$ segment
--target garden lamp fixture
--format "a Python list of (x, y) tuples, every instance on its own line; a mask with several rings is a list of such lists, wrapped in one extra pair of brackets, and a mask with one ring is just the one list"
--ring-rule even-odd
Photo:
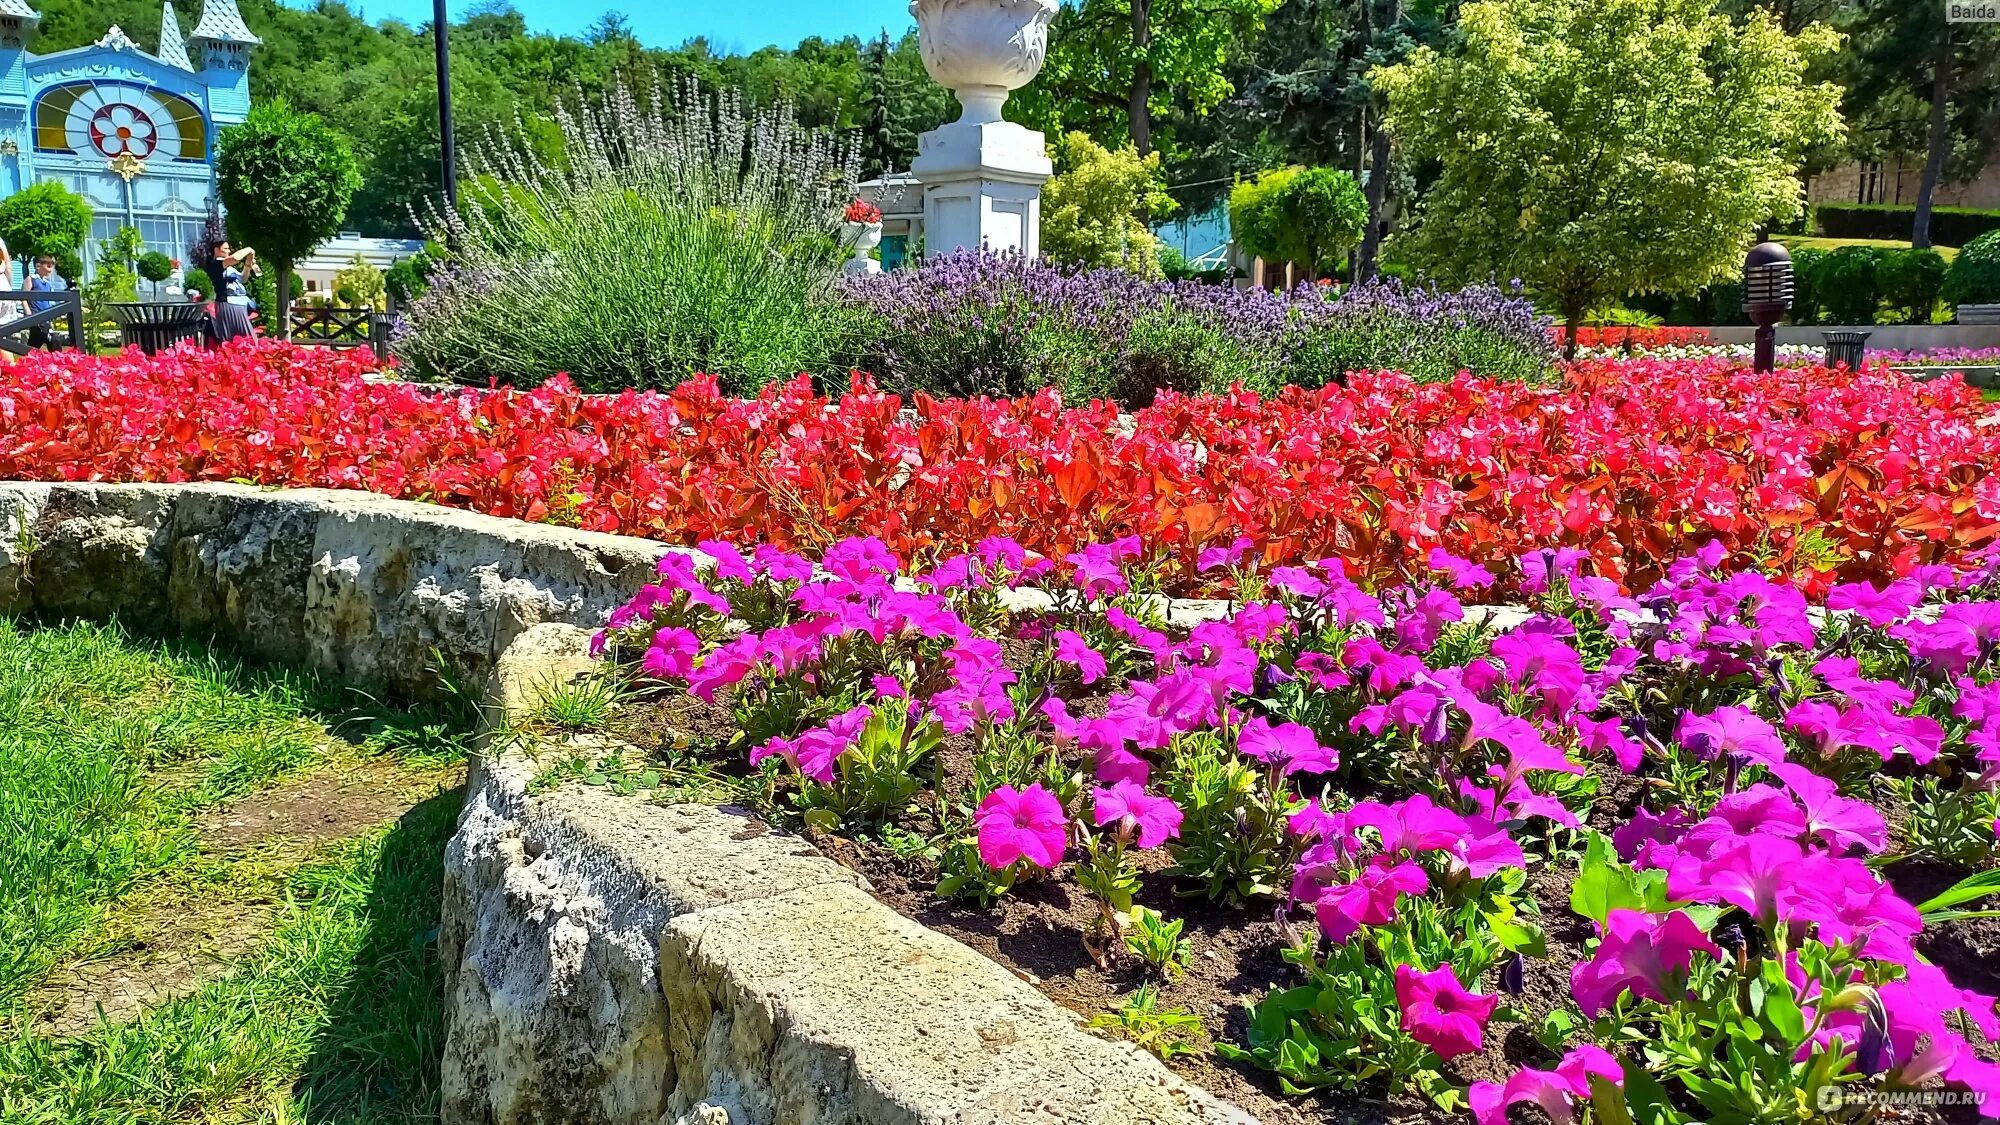
[(1744, 273), (1745, 311), (1756, 326), (1753, 362), (1753, 371), (1767, 373), (1775, 368), (1775, 327), (1792, 306), (1794, 289), (1793, 268), (1789, 253), (1784, 246), (1774, 242), (1766, 242), (1752, 248), (1747, 257)]

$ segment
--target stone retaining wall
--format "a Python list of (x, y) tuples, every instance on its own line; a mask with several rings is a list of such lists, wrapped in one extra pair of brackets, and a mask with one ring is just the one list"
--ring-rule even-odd
[[(1248, 1115), (1179, 1080), (1136, 1047), (1102, 1040), (998, 964), (877, 904), (852, 873), (740, 810), (660, 805), (586, 786), (537, 790), (537, 765), (516, 741), (498, 739), (474, 765), (466, 807), (448, 853), (441, 944), (451, 1021), (444, 1066), (444, 1120), (455, 1125), (841, 1125), (1032, 1122), (1121, 1123), (1248, 1122)], [(535, 525), (356, 493), (316, 490), (277, 492), (230, 485), (0, 484), (0, 613), (121, 618), (220, 637), (248, 654), (422, 697), (451, 679), (480, 688), (494, 724), (532, 703), (539, 688), (583, 665), (588, 630), (648, 579), (664, 545)]]

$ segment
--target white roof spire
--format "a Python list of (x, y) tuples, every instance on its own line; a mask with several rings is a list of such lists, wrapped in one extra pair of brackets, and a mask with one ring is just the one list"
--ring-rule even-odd
[(188, 39), (256, 45), (261, 42), (248, 28), (241, 15), (235, 0), (204, 0), (195, 28), (188, 34)]
[(187, 51), (172, 0), (165, 0), (157, 55), (163, 62), (176, 67), (192, 71), (194, 67)]
[(31, 22), (38, 22), (40, 17), (38, 13), (28, 4), (27, 0), (0, 0), (0, 17), (9, 17)]

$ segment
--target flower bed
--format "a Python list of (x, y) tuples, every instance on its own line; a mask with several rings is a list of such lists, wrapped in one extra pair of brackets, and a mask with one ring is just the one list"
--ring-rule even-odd
[(1137, 535), (1174, 558), (1162, 581), (1189, 590), (1200, 550), (1253, 536), (1270, 564), (1339, 556), (1357, 576), (1388, 580), (1441, 546), (1484, 563), (1539, 545), (1579, 548), (1607, 578), (1645, 586), (1669, 560), (1706, 541), (1820, 590), (1836, 580), (1897, 577), (1991, 540), (2000, 515), (2000, 439), (1977, 395), (1955, 380), (1921, 383), (1882, 369), (1854, 375), (1810, 366), (1757, 377), (1725, 362), (1598, 361), (1578, 365), (1560, 389), (1469, 379), (1416, 386), (1396, 375), (1356, 374), (1348, 385), (1279, 396), (1173, 397), (1125, 417), (1107, 403), (1066, 409), (1052, 392), (1015, 400), (903, 400), (861, 388), (831, 400), (799, 380), (750, 400), (725, 398), (706, 380), (663, 394), (584, 397), (560, 382), (530, 392), (436, 391), (372, 380), (357, 355), (241, 342), (221, 351), (99, 358), (38, 352), (0, 378), (0, 479), (148, 481), (240, 480), (269, 485), (350, 488), (683, 543), (711, 537), (817, 548), (854, 533), (878, 534), (904, 557), (941, 558), (1003, 534), (1056, 558), (1090, 543)]
[[(1888, 586), (1836, 586), (1822, 622), (1796, 590), (1755, 572), (1720, 575), (1721, 549), (1707, 546), (1634, 598), (1572, 550), (1529, 552), (1507, 569), (1529, 612), (1511, 628), (1481, 621), (1461, 603), (1504, 576), (1439, 550), (1412, 583), (1371, 589), (1334, 560), (1269, 568), (1248, 541), (1205, 550), (1199, 564), (1232, 592), (1227, 613), (1192, 627), (1170, 625), (1153, 597), (1167, 556), (1133, 537), (1043, 559), (1002, 538), (908, 575), (879, 539), (840, 541), (815, 564), (780, 549), (704, 543), (712, 569), (678, 553), (600, 635), (600, 650), (632, 670), (647, 698), (634, 720), (680, 777), (736, 774), (738, 790), (866, 870), (891, 904), (977, 941), (1069, 1002), (1100, 1011), (1097, 1025), (1169, 1056), (1194, 1052), (1205, 1039), (1265, 1096), (1323, 1093), (1327, 1112), (1353, 1111), (1357, 1096), (1436, 1121), (1469, 1109), (1480, 1125), (1506, 1125), (1510, 1105), (1538, 1104), (1551, 1120), (1671, 1122), (1789, 1120), (1889, 1092), (2000, 1095), (1992, 922), (2000, 774), (2000, 563), (1926, 568)], [(1244, 1018), (1180, 1009), (1187, 999), (1249, 1001)]]
[[(1582, 349), (1631, 352), (1707, 345), (1712, 342), (1708, 329), (1695, 327), (1653, 326), (1581, 326), (1577, 333), (1577, 345)], [(1550, 328), (1551, 336), (1560, 341), (1564, 330), (1558, 326)]]

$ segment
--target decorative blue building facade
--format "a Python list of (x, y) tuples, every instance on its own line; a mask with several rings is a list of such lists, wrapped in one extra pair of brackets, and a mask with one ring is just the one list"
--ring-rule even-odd
[(43, 55), (31, 51), (38, 15), (25, 0), (0, 0), (0, 195), (40, 181), (56, 180), (87, 198), (94, 210), (93, 241), (111, 236), (122, 226), (136, 226), (148, 247), (179, 258), (198, 235), (216, 196), (212, 158), (219, 129), (242, 122), (250, 108), (250, 52), (259, 42), (244, 23), (235, 0), (204, 0), (194, 28), (183, 35), (171, 0), (165, 0), (159, 53), (144, 52), (115, 25), (94, 45)]

